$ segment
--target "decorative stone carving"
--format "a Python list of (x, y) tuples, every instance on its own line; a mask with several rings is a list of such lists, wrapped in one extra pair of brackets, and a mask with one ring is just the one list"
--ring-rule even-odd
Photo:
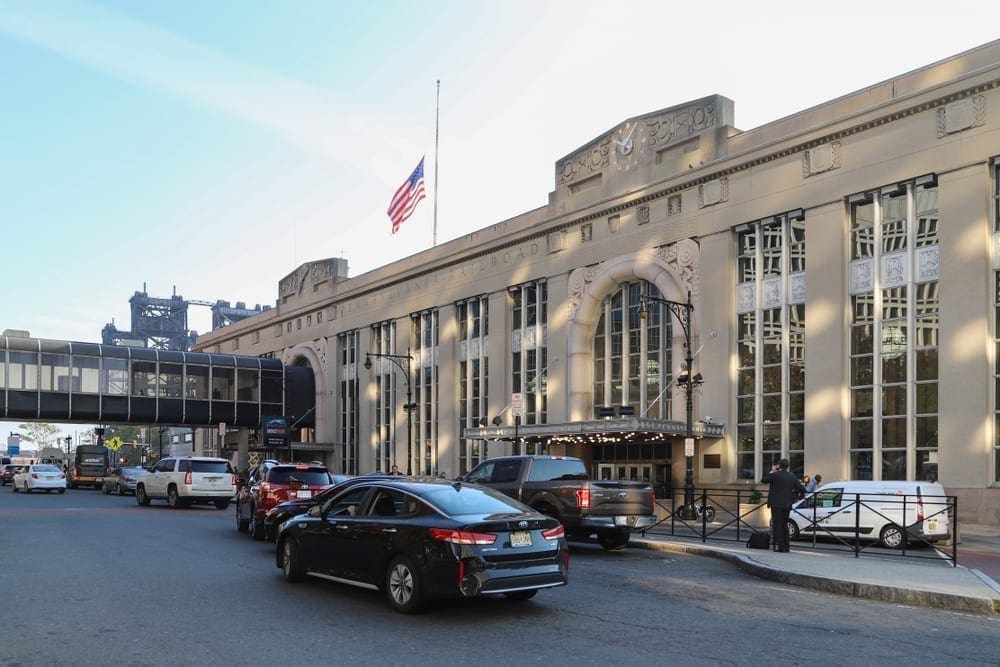
[(985, 121), (985, 97), (980, 95), (955, 101), (937, 109), (937, 137), (941, 138), (947, 135), (983, 125)]
[(617, 233), (620, 229), (620, 216), (616, 214), (608, 217), (608, 223), (609, 233), (613, 234)]
[(779, 308), (782, 304), (781, 283), (780, 276), (766, 278), (762, 284), (762, 308), (767, 309)]
[(916, 271), (915, 282), (922, 283), (935, 281), (939, 279), (939, 245), (932, 245), (919, 248), (915, 251), (916, 257)]
[[(712, 96), (678, 108), (673, 108), (636, 119), (648, 140), (649, 148), (659, 148), (684, 139), (718, 125), (720, 120), (716, 103), (718, 97)], [(609, 164), (610, 153), (614, 148), (610, 132), (608, 135), (597, 139), (576, 153), (556, 162), (557, 185), (564, 185), (592, 175), (600, 171)]]
[(650, 211), (648, 205), (641, 205), (636, 208), (637, 224), (642, 225), (649, 223), (650, 219)]
[(737, 286), (737, 312), (740, 314), (752, 312), (756, 309), (756, 281), (744, 283)]
[(517, 328), (512, 331), (511, 349), (513, 353), (519, 353), (522, 347), (521, 343), (522, 333), (521, 329)]
[(873, 266), (874, 260), (870, 258), (852, 261), (850, 267), (850, 294), (857, 294), (872, 291), (874, 286), (874, 275)]
[(524, 329), (524, 335), (523, 344), (528, 350), (537, 348), (537, 328), (534, 326), (529, 326)]
[[(567, 304), (568, 316), (570, 320), (574, 319), (582, 296), (586, 291), (589, 284), (599, 272), (603, 263), (596, 265), (574, 269), (570, 274), (568, 282), (568, 291)], [(512, 350), (516, 352), (520, 351), (520, 336), (519, 331), (515, 331), (516, 341), (512, 341)], [(516, 348), (513, 346), (516, 342)]]
[(789, 275), (789, 287), (788, 304), (801, 304), (806, 302), (806, 280), (804, 272), (797, 272)]
[[(655, 261), (677, 277), (685, 291), (690, 291), (693, 297), (700, 294), (700, 281), (699, 248), (697, 243), (690, 239), (684, 239), (672, 245), (655, 248)], [(567, 309), (568, 319), (574, 320), (582, 298), (588, 289), (589, 285), (605, 266), (606, 262), (601, 264), (575, 269), (570, 274), (568, 284)]]
[(886, 255), (882, 258), (882, 287), (887, 288), (903, 286), (908, 282), (907, 257), (905, 252)]
[(723, 202), (728, 201), (729, 191), (729, 185), (728, 176), (708, 181), (699, 185), (699, 207), (703, 208)]
[(668, 198), (667, 211), (668, 216), (674, 216), (682, 213), (682, 202), (681, 195), (677, 194)]
[(566, 239), (567, 235), (565, 230), (561, 230), (550, 233), (547, 238), (548, 248), (549, 255), (550, 254), (562, 251), (566, 249)]
[(645, 122), (647, 134), (651, 146), (661, 146), (681, 140), (716, 125), (717, 114), (714, 98), (710, 98), (694, 105), (660, 115), (646, 118)]
[(326, 337), (324, 337), (314, 341), (314, 347), (318, 355), (320, 363), (322, 368), (326, 368), (328, 345), (328, 341)]
[(841, 168), (841, 145), (839, 141), (834, 141), (804, 151), (802, 161), (803, 177), (806, 178), (817, 174), (836, 169)]

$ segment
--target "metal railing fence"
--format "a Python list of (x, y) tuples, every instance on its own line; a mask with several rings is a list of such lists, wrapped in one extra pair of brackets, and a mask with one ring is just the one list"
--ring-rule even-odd
[[(795, 545), (852, 553), (856, 557), (863, 555), (945, 559), (958, 566), (957, 537), (959, 530), (956, 496), (923, 496), (862, 493), (846, 493), (825, 503), (814, 493), (797, 502), (790, 517), (796, 525), (790, 533)], [(762, 491), (705, 488), (696, 491), (694, 507), (685, 506), (682, 493), (674, 493), (667, 499), (656, 499), (657, 514), (663, 516), (658, 522), (642, 531), (644, 535), (650, 534), (692, 539), (745, 542), (751, 533), (771, 530), (769, 509)], [(894, 544), (896, 548), (885, 548), (883, 542)]]

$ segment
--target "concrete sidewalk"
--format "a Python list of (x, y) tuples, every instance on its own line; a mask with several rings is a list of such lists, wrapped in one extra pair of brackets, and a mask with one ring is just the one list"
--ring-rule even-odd
[[(749, 549), (742, 543), (727, 541), (710, 541), (703, 543), (697, 538), (651, 535), (643, 536), (633, 535), (630, 544), (634, 547), (711, 556), (730, 561), (745, 571), (765, 579), (822, 591), (881, 601), (987, 614), (1000, 614), (1000, 584), (981, 572), (960, 565), (956, 567), (946, 560), (915, 558), (909, 560), (866, 555), (856, 558), (853, 553), (815, 549), (793, 543), (791, 553), (780, 553), (769, 550)], [(963, 546), (970, 544), (992, 546), (1000, 542), (1000, 530), (989, 527), (965, 526), (959, 548), (959, 563)]]

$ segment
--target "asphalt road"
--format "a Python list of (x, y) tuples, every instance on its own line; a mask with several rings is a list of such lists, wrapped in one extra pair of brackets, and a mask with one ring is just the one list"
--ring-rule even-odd
[(556, 664), (868, 664), (885, 661), (913, 664), (997, 664), (1000, 659), (1000, 618), (876, 603), (793, 588), (756, 579), (717, 559), (635, 550), (607, 554), (594, 545), (573, 545), (570, 586), (543, 591), (531, 602), (485, 599), (436, 604), (426, 613), (408, 617), (391, 611), (380, 594), (323, 581), (286, 584), (273, 563), (273, 547), (235, 531), (234, 511), (206, 507), (171, 511), (161, 502), (142, 509), (131, 497), (104, 496), (92, 490), (69, 491), (64, 495), (14, 494), (0, 489), (0, 589), (4, 597), (0, 613), (0, 665), (102, 664), (171, 665), (346, 663), (423, 665), (541, 663)]

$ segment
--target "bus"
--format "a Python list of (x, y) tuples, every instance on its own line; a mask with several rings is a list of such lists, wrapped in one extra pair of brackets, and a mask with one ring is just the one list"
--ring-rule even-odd
[(68, 470), (67, 481), (69, 488), (75, 489), (82, 485), (100, 489), (103, 484), (104, 476), (110, 472), (110, 457), (108, 448), (102, 445), (81, 445), (76, 448), (74, 462)]

